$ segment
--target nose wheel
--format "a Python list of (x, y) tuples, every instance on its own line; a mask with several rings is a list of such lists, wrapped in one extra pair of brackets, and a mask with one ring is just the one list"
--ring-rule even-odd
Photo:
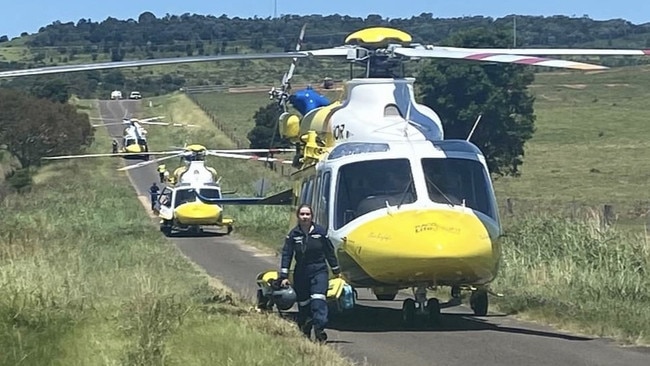
[(440, 324), (441, 318), (440, 304), (438, 299), (434, 298), (427, 299), (426, 294), (426, 287), (419, 287), (414, 290), (415, 299), (411, 298), (404, 300), (402, 307), (402, 320), (407, 325), (413, 325), (418, 317), (421, 318), (425, 318), (430, 325)]

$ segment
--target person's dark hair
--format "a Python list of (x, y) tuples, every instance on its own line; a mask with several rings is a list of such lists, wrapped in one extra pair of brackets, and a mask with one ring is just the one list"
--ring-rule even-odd
[(299, 205), (295, 213), (297, 218), (298, 217), (299, 217), (300, 210), (304, 208), (308, 208), (313, 217), (313, 210), (309, 204), (302, 204), (300, 205)]

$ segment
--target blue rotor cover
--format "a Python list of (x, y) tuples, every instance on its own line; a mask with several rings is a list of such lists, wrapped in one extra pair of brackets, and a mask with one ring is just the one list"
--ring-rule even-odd
[(310, 86), (304, 89), (296, 91), (293, 95), (290, 96), (289, 100), (293, 106), (295, 108), (304, 116), (309, 112), (314, 109), (328, 105), (331, 103), (326, 97), (322, 95), (317, 92)]

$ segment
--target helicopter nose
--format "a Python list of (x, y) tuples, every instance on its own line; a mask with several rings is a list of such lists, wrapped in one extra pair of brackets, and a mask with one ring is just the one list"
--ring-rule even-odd
[(351, 231), (343, 241), (339, 250), (343, 250), (353, 260), (374, 280), (391, 284), (411, 284), (421, 282), (444, 284), (462, 282), (469, 284), (486, 283), (494, 278), (499, 258), (499, 251), (496, 243), (491, 239), (490, 230), (471, 210), (439, 209), (418, 210), (395, 212), (370, 219)]
[(219, 220), (222, 210), (220, 206), (206, 204), (199, 201), (195, 202), (189, 202), (179, 205), (174, 211), (176, 219), (182, 224), (191, 225), (204, 225), (217, 224)]
[(124, 148), (125, 152), (130, 153), (138, 153), (142, 152), (140, 145), (134, 144), (133, 145), (129, 145)]

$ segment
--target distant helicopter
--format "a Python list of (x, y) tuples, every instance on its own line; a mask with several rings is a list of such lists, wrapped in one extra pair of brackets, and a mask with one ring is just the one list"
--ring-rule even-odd
[[(372, 289), (379, 300), (393, 300), (399, 290), (411, 288), (414, 296), (402, 303), (402, 319), (410, 324), (420, 315), (435, 323), (440, 319), (440, 304), (437, 298), (428, 298), (427, 288), (449, 286), (453, 299), (460, 300), (461, 290), (471, 291), (470, 305), (475, 315), (486, 315), (488, 311), (488, 285), (497, 276), (500, 258), (499, 238), (501, 230), (494, 192), (484, 154), (468, 138), (463, 140), (445, 140), (442, 121), (432, 109), (416, 102), (413, 90), (414, 79), (402, 77), (400, 67), (404, 61), (428, 58), (529, 65), (580, 70), (604, 70), (604, 66), (572, 61), (546, 58), (537, 55), (649, 55), (649, 50), (572, 49), (517, 49), (444, 47), (414, 43), (408, 33), (393, 28), (371, 27), (354, 32), (347, 37), (343, 46), (324, 49), (300, 51), (304, 27), (296, 51), (283, 53), (185, 57), (48, 67), (0, 72), (0, 77), (9, 77), (114, 68), (228, 60), (290, 58), (294, 60), (279, 89), (270, 91), (285, 111), (279, 121), (279, 132), (296, 144), (294, 188), (266, 198), (252, 199), (209, 197), (194, 189), (198, 199), (207, 204), (226, 204), (309, 203), (313, 206), (316, 222), (325, 226), (336, 248), (344, 280), (355, 287)], [(347, 82), (342, 100), (332, 103), (307, 90), (290, 94), (290, 83), (297, 59), (306, 57), (342, 57), (352, 65), (365, 67), (365, 76)], [(285, 108), (289, 101), (301, 114), (291, 114)]]
[[(187, 232), (196, 234), (202, 231), (204, 226), (214, 226), (225, 229), (227, 235), (233, 231), (234, 219), (223, 214), (223, 207), (216, 204), (206, 204), (197, 198), (196, 193), (211, 199), (222, 199), (221, 204), (227, 203), (228, 199), (223, 195), (234, 194), (236, 190), (224, 192), (219, 183), (221, 179), (214, 168), (205, 165), (205, 156), (212, 156), (285, 163), (291, 165), (291, 161), (242, 154), (253, 153), (269, 153), (290, 152), (294, 149), (249, 149), (227, 150), (210, 150), (201, 145), (194, 144), (183, 147), (182, 149), (155, 153), (161, 155), (168, 155), (152, 160), (123, 167), (117, 170), (123, 171), (135, 169), (179, 157), (183, 159), (184, 164), (175, 170), (171, 177), (173, 183), (165, 186), (159, 195), (157, 205), (160, 218), (160, 229), (167, 237), (176, 232)], [(252, 197), (250, 202), (258, 203), (261, 199)], [(267, 199), (264, 204), (272, 204)], [(237, 202), (242, 203), (240, 198)]]
[(189, 124), (163, 122), (159, 121), (164, 116), (158, 116), (141, 119), (135, 118), (124, 118), (119, 122), (108, 122), (91, 124), (94, 127), (98, 127), (116, 125), (121, 125), (125, 126), (121, 140), (121, 147), (119, 147), (117, 152), (107, 153), (87, 154), (67, 155), (47, 157), (42, 158), (45, 160), (56, 160), (76, 158), (88, 158), (117, 156), (130, 160), (148, 160), (150, 155), (147, 139), (148, 131), (141, 125), (152, 125), (178, 127), (198, 127), (197, 125)]

